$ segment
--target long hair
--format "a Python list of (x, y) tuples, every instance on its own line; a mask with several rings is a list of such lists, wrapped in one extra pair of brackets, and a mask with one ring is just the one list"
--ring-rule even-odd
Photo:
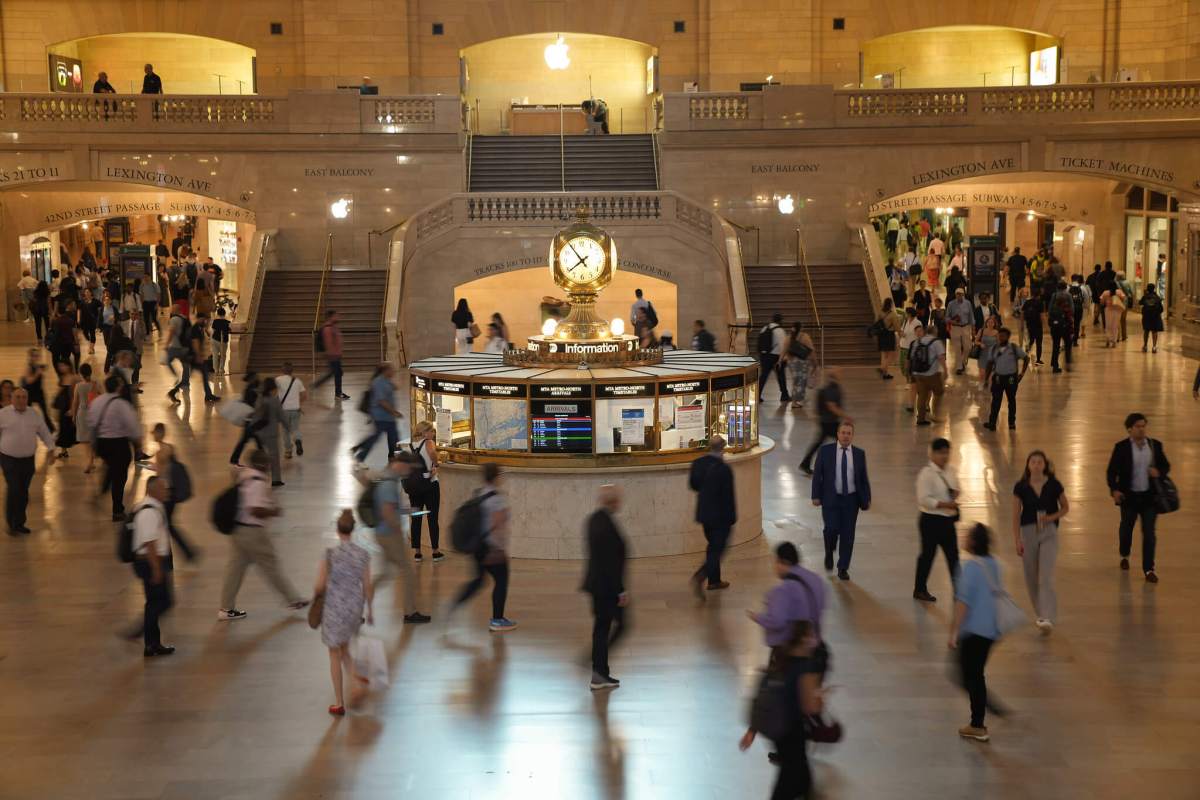
[(1025, 483), (1029, 483), (1031, 476), (1031, 472), (1029, 467), (1029, 463), (1032, 458), (1036, 456), (1041, 457), (1045, 465), (1044, 469), (1044, 473), (1047, 478), (1051, 478), (1055, 477), (1054, 469), (1052, 463), (1043, 450), (1035, 449), (1029, 453), (1026, 460), (1023, 474), (1021, 480)]
[(468, 304), (466, 298), (460, 298), (457, 303), (455, 310), (455, 313), (469, 313), (469, 309)]
[(988, 527), (981, 523), (976, 523), (969, 532), (967, 538), (968, 549), (973, 555), (981, 557), (986, 557), (990, 555), (990, 547), (991, 533)]

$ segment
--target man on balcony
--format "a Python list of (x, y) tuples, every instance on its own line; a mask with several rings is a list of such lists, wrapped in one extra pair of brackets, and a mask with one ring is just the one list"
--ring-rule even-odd
[(98, 77), (93, 86), (93, 94), (116, 94), (115, 90), (109, 82), (106, 73), (102, 71), (98, 73)]
[(144, 68), (145, 76), (143, 81), (142, 94), (163, 94), (163, 89), (160, 77), (154, 72), (152, 64), (147, 63)]

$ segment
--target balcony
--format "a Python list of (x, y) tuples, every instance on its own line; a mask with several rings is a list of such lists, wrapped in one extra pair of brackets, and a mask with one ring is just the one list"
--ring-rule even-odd
[(335, 133), (358, 134), (458, 133), (463, 127), (462, 105), (456, 96), (426, 95), (396, 97), (364, 96), (348, 91), (298, 91), (279, 96), (243, 95), (193, 96), (189, 95), (0, 94), (0, 130), (11, 132), (63, 133)]
[(836, 90), (827, 86), (769, 86), (760, 92), (669, 93), (665, 97), (665, 127), (667, 131), (697, 131), (890, 128), (898, 126), (985, 126), (990, 125), (1129, 122), (1151, 120), (1200, 120), (1200, 82), (1180, 81), (1176, 82), (892, 90)]

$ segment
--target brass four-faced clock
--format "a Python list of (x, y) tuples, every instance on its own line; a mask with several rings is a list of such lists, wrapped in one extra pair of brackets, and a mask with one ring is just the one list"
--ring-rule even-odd
[(556, 233), (551, 243), (549, 258), (551, 274), (555, 283), (570, 294), (571, 312), (558, 327), (555, 339), (602, 339), (610, 336), (608, 323), (596, 316), (594, 309), (597, 293), (611, 283), (617, 267), (617, 255), (614, 241), (607, 232), (587, 221), (588, 213), (584, 206), (576, 211), (576, 222)]

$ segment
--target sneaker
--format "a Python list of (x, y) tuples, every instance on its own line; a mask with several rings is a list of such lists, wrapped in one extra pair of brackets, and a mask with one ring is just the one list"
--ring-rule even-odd
[(618, 680), (609, 676), (601, 675), (593, 671), (590, 685), (590, 689), (594, 691), (604, 689), (617, 688), (621, 685)]
[(217, 617), (218, 621), (230, 621), (242, 619), (247, 616), (247, 612), (236, 609), (223, 609), (218, 611)]
[(419, 612), (414, 612), (403, 617), (405, 624), (414, 624), (429, 623), (431, 620), (431, 616), (423, 614)]
[(445, 555), (440, 551), (435, 550), (432, 554), (432, 561), (436, 563), (445, 560)]
[(723, 590), (727, 588), (731, 585), (729, 581), (710, 582), (706, 584), (706, 589), (709, 591), (714, 591)]
[(148, 647), (144, 648), (144, 657), (148, 658), (158, 656), (168, 656), (174, 654), (176, 650), (175, 646), (165, 645), (159, 645), (155, 647)]
[(494, 632), (505, 632), (513, 630), (517, 627), (517, 623), (506, 618), (494, 618), (489, 621), (489, 631)]
[(1052, 631), (1053, 625), (1049, 620), (1038, 618), (1035, 623), (1036, 626), (1043, 635), (1049, 635)]
[(931, 594), (927, 591), (914, 591), (913, 596), (914, 599), (924, 602), (936, 602), (936, 597)]
[(414, 552), (414, 561), (418, 563), (423, 562), (423, 557), (422, 552), (418, 550)]
[(990, 738), (986, 727), (977, 727), (969, 725), (960, 728), (958, 732), (961, 737), (971, 739), (982, 742), (987, 742)]
[(336, 394), (336, 398), (340, 400), (350, 400), (351, 398), (350, 396), (344, 393)]
[(271, 486), (274, 487), (281, 487), (285, 485), (285, 483), (281, 481), (272, 481)]
[(303, 449), (302, 442), (297, 438), (295, 442), (296, 448), (296, 456), (303, 456)]

